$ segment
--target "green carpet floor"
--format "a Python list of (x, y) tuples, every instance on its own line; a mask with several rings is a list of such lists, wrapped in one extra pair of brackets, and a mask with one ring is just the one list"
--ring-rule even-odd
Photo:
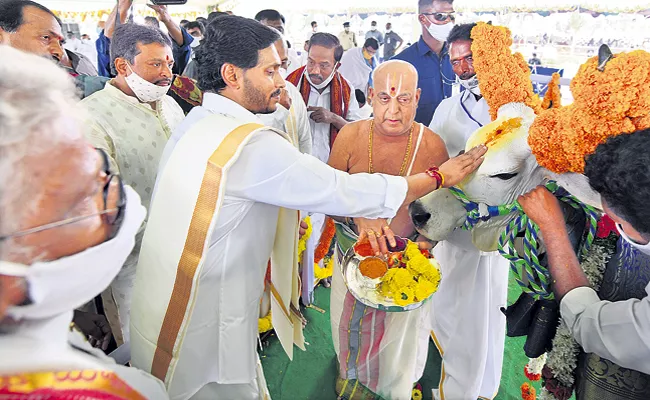
[[(294, 360), (290, 362), (276, 337), (272, 336), (264, 342), (264, 349), (260, 354), (268, 386), (273, 400), (336, 400), (334, 388), (337, 373), (335, 355), (331, 340), (329, 312), (322, 313), (312, 308), (306, 308), (303, 313), (309, 322), (304, 331), (305, 338), (308, 343), (306, 353), (294, 347)], [(506, 338), (505, 350), (501, 386), (496, 400), (512, 400), (521, 399), (520, 385), (525, 381), (523, 369), (528, 360), (522, 350), (525, 338)], [(437, 387), (439, 381), (441, 360), (436, 349), (430, 341), (428, 360), (424, 375), (420, 382), (423, 387), (424, 399), (431, 399), (431, 388)], [(319, 285), (315, 292), (315, 305), (324, 310), (329, 310), (330, 290)], [(509, 302), (513, 303), (520, 294), (520, 289), (512, 279), (509, 285)], [(539, 384), (534, 385), (539, 391)]]

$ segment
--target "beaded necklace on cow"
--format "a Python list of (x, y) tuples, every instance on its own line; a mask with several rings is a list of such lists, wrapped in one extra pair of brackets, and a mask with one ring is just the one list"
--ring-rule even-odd
[[(409, 137), (405, 156), (403, 160), (401, 168), (398, 176), (404, 176), (406, 172), (408, 161), (410, 157), (411, 149), (412, 145), (413, 123), (409, 132)], [(373, 140), (374, 124), (374, 120), (371, 122), (369, 134), (369, 143), (368, 147), (369, 159), (369, 163), (368, 172), (372, 174), (374, 170), (372, 159), (373, 149)]]
[[(506, 205), (496, 206), (489, 206), (471, 201), (461, 189), (453, 187), (449, 190), (458, 200), (462, 202), (467, 212), (467, 218), (462, 228), (469, 231), (480, 221), (487, 221), (492, 217), (503, 216), (513, 213), (518, 214), (501, 234), (498, 243), (499, 253), (508, 260), (516, 280), (524, 292), (531, 294), (535, 298), (551, 299), (555, 298), (549, 286), (550, 276), (547, 268), (541, 265), (539, 261), (539, 227), (525, 214), (517, 201)], [(581, 256), (587, 255), (593, 242), (597, 228), (598, 212), (592, 207), (581, 202), (562, 188), (554, 181), (550, 181), (544, 186), (560, 200), (579, 210), (584, 211), (587, 217), (587, 234), (580, 247)], [(523, 233), (523, 256), (518, 253), (514, 246), (515, 239)]]

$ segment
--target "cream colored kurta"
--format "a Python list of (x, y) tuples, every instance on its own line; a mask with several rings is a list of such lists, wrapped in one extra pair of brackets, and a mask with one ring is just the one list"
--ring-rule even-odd
[[(208, 391), (213, 398), (260, 398), (262, 391), (250, 390), (257, 380), (257, 356), (255, 348), (260, 299), (264, 288), (264, 275), (275, 239), (280, 207), (338, 215), (364, 216), (373, 218), (394, 216), (406, 196), (407, 185), (403, 178), (363, 174), (353, 176), (334, 170), (311, 156), (302, 154), (275, 132), (264, 130), (255, 133), (238, 152), (238, 157), (229, 169), (218, 216), (211, 230), (201, 272), (192, 295), (191, 311), (182, 329), (184, 333), (175, 350), (177, 359), (166, 374), (166, 384), (172, 399), (185, 399)], [(151, 370), (162, 325), (176, 278), (177, 267), (167, 268), (172, 249), (184, 243), (165, 243), (165, 230), (176, 230), (177, 218), (188, 218), (195, 204), (191, 202), (185, 205), (182, 195), (161, 197), (164, 185), (175, 185), (182, 194), (185, 183), (204, 171), (206, 164), (196, 165), (189, 159), (184, 170), (167, 168), (173, 160), (176, 146), (183, 146), (183, 136), (204, 118), (220, 114), (222, 122), (210, 125), (214, 130), (204, 132), (211, 137), (223, 138), (233, 129), (242, 124), (259, 122), (256, 117), (238, 104), (220, 95), (206, 93), (202, 106), (194, 108), (169, 141), (160, 166), (161, 171), (137, 273), (132, 312), (131, 348), (134, 365), (147, 371)], [(236, 386), (238, 397), (228, 397)], [(214, 150), (196, 148), (197, 153)], [(150, 229), (155, 240), (149, 241)]]
[[(139, 102), (137, 98), (126, 95), (109, 82), (103, 90), (97, 92), (81, 101), (89, 114), (89, 119), (86, 124), (85, 136), (94, 147), (104, 149), (111, 158), (112, 168), (121, 175), (125, 183), (131, 186), (140, 196), (143, 205), (149, 209), (158, 167), (163, 150), (171, 133), (184, 118), (184, 113), (178, 104), (168, 96), (157, 102), (155, 111), (149, 104)], [(136, 238), (136, 244), (124, 267), (111, 286), (120, 317), (124, 340), (128, 341), (130, 299), (142, 237), (146, 224), (146, 219)]]

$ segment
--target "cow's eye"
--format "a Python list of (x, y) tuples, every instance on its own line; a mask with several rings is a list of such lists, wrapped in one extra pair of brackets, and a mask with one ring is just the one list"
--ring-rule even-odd
[(517, 173), (502, 173), (504, 174), (500, 174), (492, 175), (491, 178), (497, 178), (503, 180), (509, 180), (517, 176)]

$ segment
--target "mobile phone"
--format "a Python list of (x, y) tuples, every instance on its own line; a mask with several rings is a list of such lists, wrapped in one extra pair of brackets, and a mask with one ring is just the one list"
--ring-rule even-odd
[(151, 2), (155, 5), (183, 5), (187, 3), (187, 0), (151, 0)]

